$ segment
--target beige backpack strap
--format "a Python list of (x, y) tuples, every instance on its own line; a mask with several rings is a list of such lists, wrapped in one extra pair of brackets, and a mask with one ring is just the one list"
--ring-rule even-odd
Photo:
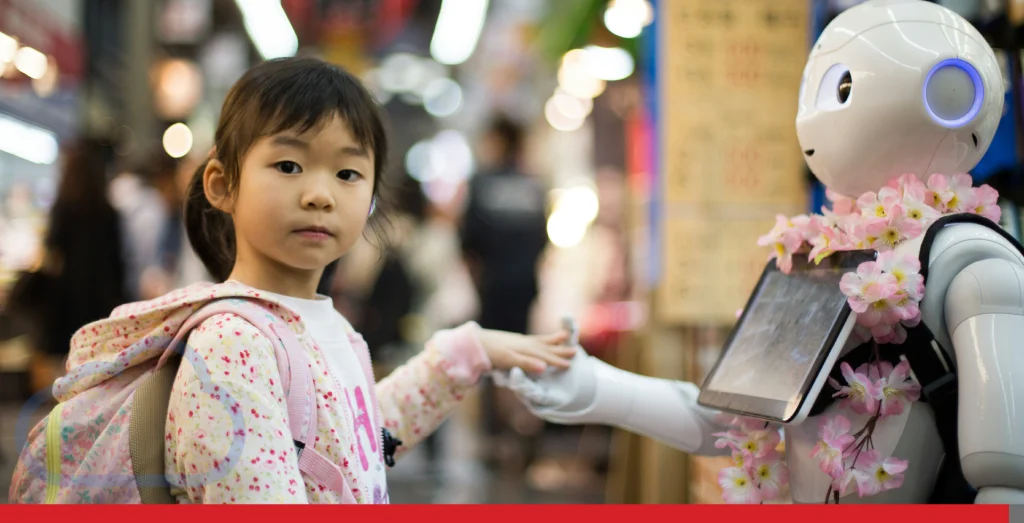
[(130, 452), (135, 480), (143, 504), (174, 504), (175, 500), (165, 477), (165, 449), (164, 434), (172, 388), (181, 360), (180, 356), (176, 355), (141, 384), (134, 394), (129, 429)]

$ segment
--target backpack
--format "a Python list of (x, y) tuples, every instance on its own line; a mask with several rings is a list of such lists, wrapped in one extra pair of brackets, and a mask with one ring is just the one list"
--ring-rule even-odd
[[(191, 314), (180, 327), (159, 360), (120, 372), (115, 368), (96, 366), (84, 370), (111, 375), (109, 379), (57, 405), (30, 433), (12, 482), (10, 498), (11, 503), (39, 503), (172, 504), (171, 486), (165, 477), (165, 452), (164, 433), (171, 391), (189, 334), (207, 318), (226, 313), (237, 315), (259, 329), (273, 344), (287, 400), (289, 424), (297, 452), (300, 471), (342, 496), (344, 504), (356, 502), (339, 467), (305, 444), (314, 440), (317, 429), (316, 398), (307, 355), (293, 330), (258, 300), (234, 297), (212, 300)], [(92, 469), (82, 464), (95, 463)], [(116, 360), (110, 367), (121, 366)]]

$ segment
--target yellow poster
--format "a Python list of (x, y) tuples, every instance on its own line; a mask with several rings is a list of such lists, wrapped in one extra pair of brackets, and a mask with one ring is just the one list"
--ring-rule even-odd
[(806, 0), (674, 0), (659, 3), (659, 62), (664, 210), (662, 233), (663, 270), (658, 299), (661, 321), (674, 324), (732, 324), (736, 310), (742, 307), (766, 263), (768, 251), (756, 245), (757, 237), (771, 229), (776, 214), (794, 215), (806, 211), (807, 194), (803, 159), (796, 139), (795, 121), (800, 80), (807, 53), (809, 8)]

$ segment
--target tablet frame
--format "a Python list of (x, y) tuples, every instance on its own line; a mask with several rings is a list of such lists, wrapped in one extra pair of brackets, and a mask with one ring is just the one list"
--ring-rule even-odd
[[(709, 386), (727, 355), (737, 335), (744, 325), (755, 299), (759, 294), (768, 276), (774, 272), (780, 272), (773, 259), (767, 264), (750, 296), (741, 316), (730, 334), (718, 359), (705, 379), (698, 401), (699, 405), (729, 413), (784, 424), (796, 424), (806, 419), (817, 397), (820, 393), (855, 324), (856, 315), (852, 313), (849, 304), (845, 303), (811, 366), (811, 370), (795, 397), (789, 401), (785, 401), (713, 390)], [(790, 274), (806, 271), (841, 269), (841, 273), (852, 272), (863, 262), (876, 260), (878, 252), (871, 250), (860, 250), (836, 253), (824, 259), (818, 265), (801, 257), (793, 259), (793, 268)], [(837, 281), (836, 292), (841, 292)]]

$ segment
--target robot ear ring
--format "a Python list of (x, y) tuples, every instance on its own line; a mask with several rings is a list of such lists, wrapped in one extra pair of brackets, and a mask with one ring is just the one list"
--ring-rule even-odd
[(955, 58), (941, 61), (933, 67), (925, 78), (922, 95), (925, 107), (933, 121), (945, 128), (953, 129), (965, 126), (979, 114), (986, 94), (984, 84), (976, 68), (967, 61)]

